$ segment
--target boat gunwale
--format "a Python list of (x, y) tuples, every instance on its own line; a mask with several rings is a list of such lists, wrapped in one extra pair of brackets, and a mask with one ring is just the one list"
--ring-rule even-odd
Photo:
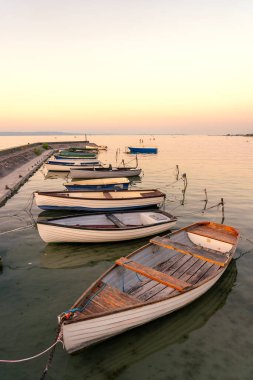
[[(145, 189), (143, 190), (122, 190), (123, 191), (128, 193), (135, 192), (139, 192), (139, 193), (147, 191), (152, 192), (158, 192), (161, 194), (148, 195), (144, 197), (140, 197), (116, 198), (98, 198), (80, 197), (80, 198), (62, 195), (62, 194), (77, 193), (84, 193), (85, 191), (76, 190), (64, 191), (66, 190), (60, 191), (45, 192), (35, 191), (34, 194), (36, 194), (45, 196), (49, 196), (67, 199), (80, 199), (102, 201), (112, 201), (127, 200), (144, 199), (161, 197), (166, 198), (166, 194), (156, 189)], [(89, 192), (96, 193), (111, 192), (115, 192), (112, 190), (107, 190), (103, 191), (99, 190), (97, 191), (86, 191)], [(122, 191), (117, 189), (117, 193), (121, 192)]]
[[(103, 166), (103, 164), (99, 165), (95, 165), (95, 166), (99, 166), (95, 168), (94, 171), (108, 171), (112, 172), (117, 171), (126, 171), (141, 170), (143, 169), (132, 167), (112, 167), (110, 170), (110, 167)], [(83, 166), (82, 168), (80, 167), (76, 168), (76, 170), (88, 170), (85, 167), (85, 165), (81, 165)], [(81, 166), (80, 164), (79, 166)]]
[[(122, 212), (93, 212), (76, 215), (59, 217), (57, 218), (47, 219), (44, 221), (37, 221), (37, 224), (47, 225), (57, 227), (69, 228), (73, 228), (77, 230), (91, 230), (107, 232), (108, 231), (121, 231), (138, 229), (142, 229), (156, 226), (161, 225), (173, 223), (177, 221), (177, 218), (171, 214), (165, 211), (157, 210), (152, 210), (146, 211), (142, 210), (136, 211), (129, 210)], [(51, 220), (57, 220), (74, 218), (84, 216), (104, 215), (111, 214), (130, 214), (149, 213), (153, 212), (158, 213), (166, 216), (171, 219), (162, 222), (154, 223), (147, 225), (139, 225), (131, 227), (122, 227), (116, 229), (115, 228), (97, 228), (89, 226), (90, 227), (81, 226), (83, 227), (77, 226), (72, 226), (62, 225), (55, 223), (51, 223)]]
[[(196, 289), (210, 281), (219, 275), (221, 271), (224, 273), (230, 263), (231, 259), (225, 267), (220, 267), (219, 271), (217, 274), (217, 272), (201, 282), (197, 285), (193, 285), (180, 292), (179, 294), (174, 294), (168, 297), (165, 296), (158, 300), (148, 301), (147, 302), (143, 301), (136, 305), (132, 305), (127, 307), (116, 309), (112, 311), (110, 310), (103, 312), (94, 313), (94, 315), (89, 315), (81, 317), (78, 318), (80, 319), (71, 319), (64, 321), (60, 324), (65, 325), (66, 325), (74, 323), (81, 322), (110, 315), (112, 315), (131, 310), (136, 309), (142, 307), (148, 306), (153, 304), (157, 304), (161, 302), (176, 298), (176, 297), (180, 297), (184, 294)], [(101, 280), (101, 277), (100, 279), (93, 283), (91, 290), (97, 285), (98, 285)], [(74, 308), (76, 306), (72, 306), (70, 309)], [(103, 274), (106, 275), (106, 273)], [(83, 298), (82, 296), (81, 299)]]
[[(214, 278), (217, 277), (220, 272), (224, 273), (232, 260), (235, 254), (236, 249), (240, 238), (240, 232), (235, 227), (227, 226), (230, 230), (234, 232), (237, 238), (235, 243), (231, 249), (232, 252), (226, 263), (225, 267), (220, 267), (218, 271), (202, 281), (199, 282), (184, 290), (179, 294), (175, 294), (168, 297), (163, 297), (160, 299), (146, 302), (144, 301), (137, 305), (133, 305), (125, 308), (120, 308), (112, 311), (108, 311), (100, 313), (95, 313), (94, 315), (84, 316), (78, 319), (71, 319), (66, 321), (60, 322), (60, 325), (65, 325), (89, 320), (115, 314), (145, 306), (151, 305), (177, 297), (181, 297), (185, 293), (189, 292), (205, 284), (210, 281)], [(86, 289), (71, 307), (71, 309), (75, 308), (78, 303), (84, 298), (89, 295), (93, 288), (101, 282), (103, 278), (109, 274), (113, 270), (118, 266), (115, 262), (112, 267), (111, 267), (106, 271)], [(213, 223), (208, 221), (199, 221), (182, 228), (164, 236), (172, 236), (189, 229), (194, 226), (199, 224), (203, 225)], [(149, 243), (128, 254), (125, 258), (129, 258), (146, 248), (155, 244)], [(219, 226), (223, 226), (222, 224), (214, 223)]]

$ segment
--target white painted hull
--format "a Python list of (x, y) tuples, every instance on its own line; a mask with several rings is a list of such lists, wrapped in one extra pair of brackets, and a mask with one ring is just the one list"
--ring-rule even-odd
[(111, 242), (129, 240), (137, 239), (161, 233), (166, 231), (175, 225), (177, 223), (174, 221), (170, 221), (163, 224), (158, 224), (154, 226), (145, 227), (134, 229), (116, 229), (114, 230), (80, 229), (68, 227), (68, 228), (46, 224), (37, 224), (39, 234), (42, 239), (43, 240), (48, 243), (52, 242), (59, 243), (57, 242), (86, 243), (92, 243)]
[(81, 163), (93, 165), (93, 164), (97, 165), (100, 164), (100, 161), (93, 158), (86, 158), (88, 159), (82, 158), (71, 158), (59, 159), (53, 158), (55, 159), (51, 159), (48, 161), (52, 161), (53, 164), (54, 162), (60, 164), (60, 163), (64, 164), (69, 163), (77, 165), (81, 165)]
[[(73, 168), (73, 166), (74, 165), (68, 165), (50, 164), (47, 163), (43, 166), (49, 171), (61, 171), (65, 172), (70, 171), (71, 168)], [(92, 169), (97, 167), (101, 167), (100, 166), (96, 164), (94, 165), (85, 165), (86, 169)], [(76, 164), (74, 167), (77, 168), (83, 169), (84, 167), (84, 165), (80, 165)]]
[(135, 209), (149, 207), (161, 206), (165, 197), (159, 196), (151, 198), (146, 197), (142, 198), (134, 199), (115, 199), (111, 200), (105, 199), (84, 199), (76, 197), (71, 196), (71, 198), (66, 197), (46, 196), (42, 194), (35, 193), (35, 199), (37, 206), (44, 210), (55, 209), (62, 209), (83, 210), (92, 211), (90, 210), (101, 211), (107, 211), (120, 210)]
[(115, 313), (83, 321), (62, 325), (63, 338), (65, 347), (68, 352), (71, 353), (86, 347), (94, 343), (96, 343), (151, 321), (155, 319), (173, 312), (187, 305), (195, 300), (208, 291), (218, 280), (225, 271), (225, 269), (218, 275), (202, 285), (196, 288), (179, 295), (166, 300), (153, 303), (138, 307), (133, 309)]
[(106, 171), (88, 171), (84, 169), (82, 170), (76, 170), (73, 168), (70, 169), (70, 174), (72, 178), (94, 179), (105, 178), (113, 178), (124, 177), (139, 176), (141, 172), (141, 169), (124, 170)]

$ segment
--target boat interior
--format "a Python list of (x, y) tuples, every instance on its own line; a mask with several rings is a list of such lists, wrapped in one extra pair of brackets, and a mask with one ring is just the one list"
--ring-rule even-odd
[(166, 222), (175, 221), (175, 218), (168, 214), (166, 215), (163, 213), (158, 211), (156, 212), (146, 211), (144, 212), (115, 213), (97, 214), (87, 215), (81, 216), (77, 216), (62, 218), (51, 219), (45, 223), (55, 225), (82, 228), (92, 227), (95, 228), (126, 228), (147, 226)]
[(138, 191), (111, 191), (91, 192), (86, 191), (84, 192), (78, 191), (68, 192), (47, 193), (50, 195), (65, 197), (78, 198), (102, 199), (124, 199), (135, 198), (156, 197), (160, 197), (164, 195), (165, 194), (161, 193), (159, 190), (140, 190)]
[(202, 284), (223, 271), (230, 261), (235, 250), (239, 234), (234, 229), (224, 226), (217, 230), (213, 223), (200, 225), (193, 225), (188, 229), (183, 229), (162, 237), (156, 237), (150, 240), (150, 244), (138, 250), (127, 257), (123, 257), (115, 261), (116, 266), (111, 269), (106, 275), (95, 284), (93, 288), (82, 295), (74, 306), (80, 309), (67, 323), (89, 318), (102, 313), (111, 313), (117, 310), (130, 308), (145, 303), (154, 302), (174, 297)]

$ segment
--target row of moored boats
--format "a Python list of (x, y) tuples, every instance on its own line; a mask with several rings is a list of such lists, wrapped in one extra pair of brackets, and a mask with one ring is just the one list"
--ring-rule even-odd
[[(85, 212), (85, 214), (76, 214), (70, 217), (57, 217), (38, 221), (38, 230), (43, 240), (47, 242), (104, 242), (129, 240), (150, 236), (149, 243), (124, 257), (119, 257), (110, 269), (100, 276), (77, 300), (72, 306), (58, 316), (60, 329), (59, 338), (63, 339), (65, 349), (71, 353), (114, 336), (118, 334), (172, 312), (190, 303), (202, 295), (216, 283), (225, 271), (234, 256), (240, 233), (234, 228), (209, 221), (199, 222), (164, 235), (159, 236), (176, 224), (176, 218), (167, 212), (159, 210), (165, 199), (165, 194), (156, 189), (126, 190), (115, 187), (111, 190), (102, 189), (97, 187), (95, 191), (74, 190), (43, 192), (35, 192), (36, 204), (43, 210), (72, 210)], [(96, 153), (92, 151), (74, 149), (57, 155), (47, 165), (47, 169), (65, 166), (72, 176), (95, 173), (106, 177), (79, 177), (82, 181), (103, 179), (104, 182), (110, 178), (108, 173), (118, 172), (119, 168), (105, 167), (98, 161)], [(129, 168), (125, 171), (130, 173), (137, 168)], [(94, 157), (83, 157), (87, 154), (95, 154)], [(94, 160), (92, 164), (87, 160)], [(76, 155), (83, 154), (81, 158)]]

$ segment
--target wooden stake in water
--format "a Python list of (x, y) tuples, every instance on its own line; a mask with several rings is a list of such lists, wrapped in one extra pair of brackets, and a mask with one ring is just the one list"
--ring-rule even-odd
[(204, 212), (205, 209), (206, 211), (207, 204), (208, 202), (207, 191), (208, 190), (204, 189), (205, 194), (205, 198), (204, 203), (205, 201), (204, 207), (202, 212)]
[(224, 204), (224, 200), (225, 199), (221, 198), (221, 202), (220, 203), (222, 207), (222, 219), (221, 224), (223, 224), (225, 219), (225, 213)]
[(176, 165), (176, 178), (177, 182), (179, 178), (179, 167), (180, 166)]
[(184, 189), (182, 190), (183, 196), (181, 203), (181, 205), (184, 205), (185, 201), (185, 196), (188, 183), (186, 173), (185, 173), (181, 175), (183, 176), (182, 177), (184, 184)]

